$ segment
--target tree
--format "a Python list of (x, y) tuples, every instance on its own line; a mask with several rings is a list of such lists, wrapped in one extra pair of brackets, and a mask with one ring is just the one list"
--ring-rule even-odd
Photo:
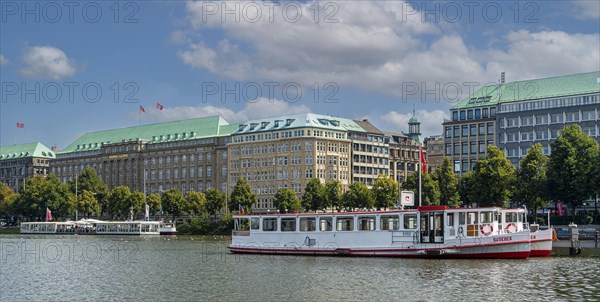
[(433, 180), (437, 182), (439, 193), (440, 191), (440, 205), (447, 205), (453, 207), (457, 207), (461, 205), (461, 200), (458, 191), (458, 180), (453, 171), (451, 163), (448, 157), (445, 157), (441, 167), (439, 167), (434, 171), (432, 176)]
[(108, 204), (105, 200), (105, 197), (108, 195), (109, 191), (107, 186), (102, 179), (98, 176), (93, 168), (85, 168), (77, 178), (77, 186), (75, 179), (72, 179), (67, 182), (70, 191), (74, 194), (76, 193), (76, 188), (78, 194), (86, 190), (92, 192), (92, 196), (96, 199), (101, 206), (102, 207), (101, 211), (108, 211)]
[(391, 177), (383, 175), (379, 175), (377, 179), (372, 186), (372, 191), (375, 202), (375, 205), (378, 211), (382, 208), (386, 209), (395, 206), (398, 200), (398, 183)]
[(230, 196), (230, 201), (229, 210), (234, 211), (239, 210), (239, 206), (243, 207), (247, 211), (251, 211), (252, 207), (256, 202), (256, 195), (252, 191), (247, 181), (243, 177), (239, 177), (235, 186)]
[(209, 215), (213, 216), (217, 214), (223, 207), (224, 203), (224, 195), (214, 188), (210, 188), (205, 192), (206, 202), (206, 208)]
[(188, 208), (186, 210), (189, 214), (196, 215), (201, 214), (206, 212), (206, 208), (207, 202), (206, 198), (204, 194), (200, 192), (199, 192), (192, 191), (187, 193), (186, 198), (186, 203)]
[[(421, 186), (423, 191), (421, 198), (422, 198), (422, 205), (439, 205), (439, 198), (440, 196), (439, 187), (436, 181), (428, 174), (422, 174), (422, 182)], [(405, 181), (402, 186), (404, 190), (414, 191), (415, 195), (416, 203), (418, 206), (419, 194), (419, 170), (417, 172), (410, 174)]]
[(346, 208), (354, 210), (354, 209), (359, 208), (371, 209), (374, 205), (374, 199), (372, 193), (364, 183), (354, 182), (349, 186), (348, 190), (343, 194), (344, 206)]
[(129, 197), (126, 201), (122, 206), (122, 211), (125, 212), (130, 213), (133, 209), (133, 213), (136, 217), (138, 215), (137, 214), (145, 210), (144, 198), (144, 194), (145, 193), (136, 191), (129, 195)]
[(516, 179), (516, 170), (513, 164), (507, 159), (502, 151), (497, 146), (489, 146), (487, 156), (477, 161), (473, 169), (471, 195), (472, 199), (480, 206), (494, 206), (507, 207), (513, 192)]
[(306, 184), (305, 191), (302, 196), (302, 207), (307, 211), (316, 211), (325, 207), (325, 192), (324, 187), (319, 179), (313, 178)]
[(124, 216), (128, 216), (129, 212), (129, 208), (127, 206), (123, 206), (124, 203), (127, 203), (130, 198), (131, 193), (129, 187), (125, 186), (117, 186), (105, 197), (106, 201), (106, 208), (111, 215)]
[(470, 204), (475, 203), (475, 198), (473, 195), (474, 190), (472, 189), (474, 185), (473, 176), (473, 171), (469, 171), (459, 179), (458, 186), (458, 192), (462, 201), (467, 204)]
[(69, 191), (67, 185), (61, 183), (55, 175), (51, 173), (46, 177), (40, 175), (27, 179), (25, 188), (19, 195), (15, 203), (15, 207), (17, 214), (27, 217), (44, 217), (46, 208), (50, 209), (55, 217), (65, 217), (75, 212), (75, 198)]
[(0, 215), (8, 216), (12, 214), (13, 214), (13, 205), (15, 200), (17, 196), (15, 192), (7, 185), (3, 183), (1, 184), (0, 185)]
[(343, 206), (343, 188), (341, 183), (337, 180), (332, 180), (334, 181), (327, 182), (324, 189), (325, 193), (326, 207), (332, 207), (332, 213), (335, 208), (338, 212), (342, 210)]
[(598, 192), (598, 183), (593, 181), (597, 177), (595, 169), (597, 162), (599, 150), (598, 143), (588, 135), (584, 133), (579, 125), (569, 125), (564, 128), (561, 134), (555, 141), (551, 143), (551, 154), (549, 158), (547, 175), (548, 181), (548, 192), (555, 202), (561, 202), (571, 204), (572, 214), (574, 217), (575, 208), (581, 205), (586, 199)]
[(288, 188), (283, 188), (278, 190), (275, 196), (274, 205), (279, 211), (280, 213), (284, 213), (296, 211), (300, 209), (301, 205), (300, 201), (293, 190)]
[(102, 210), (101, 206), (96, 199), (93, 192), (87, 190), (83, 190), (78, 194), (76, 207), (77, 211), (81, 213), (81, 214), (85, 214), (88, 219), (91, 214), (99, 214)]
[(182, 212), (186, 210), (185, 200), (182, 193), (177, 189), (172, 188), (168, 190), (162, 195), (161, 199), (164, 210), (168, 213), (172, 215), (174, 222), (176, 217), (180, 216)]
[(150, 212), (151, 215), (155, 215), (160, 212), (162, 208), (161, 201), (161, 197), (159, 194), (153, 193), (146, 196), (146, 203), (148, 204)]
[(515, 190), (514, 199), (523, 203), (536, 214), (538, 208), (541, 208), (547, 205), (547, 166), (548, 158), (542, 154), (542, 144), (534, 144), (528, 151), (527, 155), (520, 161), (520, 168), (517, 174), (517, 185)]

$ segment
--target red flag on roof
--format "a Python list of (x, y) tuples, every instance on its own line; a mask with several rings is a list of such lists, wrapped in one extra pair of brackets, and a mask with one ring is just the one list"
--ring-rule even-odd
[(145, 111), (144, 107), (140, 105), (140, 112), (146, 113), (145, 112)]
[(48, 209), (50, 208), (46, 208), (46, 221), (49, 222), (47, 221), (52, 221), (52, 215), (50, 210)]
[(419, 150), (420, 154), (420, 158), (423, 169), (422, 171), (423, 174), (427, 174), (426, 163), (425, 157), (422, 148), (422, 146), (420, 146)]
[(165, 107), (161, 104), (157, 102), (156, 104), (156, 108), (159, 110), (163, 110), (164, 108)]
[(17, 122), (16, 125), (17, 128), (24, 128), (24, 123)]

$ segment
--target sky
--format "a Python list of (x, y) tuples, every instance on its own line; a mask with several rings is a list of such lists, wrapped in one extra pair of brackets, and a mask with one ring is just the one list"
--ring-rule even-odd
[[(294, 2), (274, 1), (82, 1), (1, 1), (0, 6), (0, 146), (38, 141), (62, 149), (86, 132), (219, 114), (232, 124), (252, 119), (310, 112), (356, 119), (367, 119), (382, 130), (406, 132), (414, 108), (424, 136), (441, 134), (443, 122), (453, 105), (481, 86), (499, 81), (501, 71), (506, 73), (506, 82), (594, 71), (600, 71), (600, 1), (499, 1), (473, 2), (437, 1), (302, 1)], [(156, 103), (164, 108), (158, 111)]]

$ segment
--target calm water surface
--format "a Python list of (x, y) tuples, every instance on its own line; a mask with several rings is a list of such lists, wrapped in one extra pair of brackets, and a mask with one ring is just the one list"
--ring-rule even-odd
[(38, 301), (42, 300), (81, 301), (117, 300), (122, 301), (203, 301), (224, 300), (231, 301), (286, 300), (291, 301), (342, 300), (464, 301), (515, 301), (600, 300), (600, 258), (546, 258), (523, 260), (431, 260), (368, 258), (326, 258), (283, 256), (243, 256), (228, 254), (226, 248), (229, 238), (179, 236), (170, 238), (161, 237), (49, 236), (0, 235), (0, 301)]

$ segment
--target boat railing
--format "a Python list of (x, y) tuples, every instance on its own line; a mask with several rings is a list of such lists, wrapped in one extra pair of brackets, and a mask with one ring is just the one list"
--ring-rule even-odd
[(248, 230), (233, 230), (232, 233), (233, 236), (250, 236), (250, 231)]
[(416, 242), (414, 241), (418, 239), (418, 232), (416, 231), (392, 231), (392, 243), (407, 242)]

